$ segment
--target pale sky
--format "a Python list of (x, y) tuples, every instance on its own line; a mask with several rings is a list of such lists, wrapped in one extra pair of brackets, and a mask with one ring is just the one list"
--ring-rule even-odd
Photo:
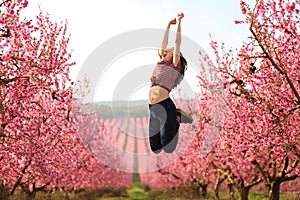
[[(148, 28), (157, 28), (164, 29), (170, 19), (174, 18), (178, 12), (184, 12), (185, 16), (182, 22), (182, 33), (197, 43), (213, 58), (213, 52), (209, 44), (210, 40), (209, 34), (220, 43), (223, 42), (230, 47), (239, 47), (247, 37), (248, 33), (248, 28), (243, 25), (235, 25), (233, 20), (239, 20), (243, 19), (240, 9), (239, 0), (150, 0), (90, 0), (81, 1), (77, 0), (29, 0), (29, 5), (23, 13), (27, 16), (32, 17), (38, 14), (40, 5), (41, 10), (50, 14), (50, 18), (57, 21), (68, 20), (68, 31), (71, 35), (71, 40), (70, 47), (73, 51), (73, 59), (77, 64), (71, 71), (71, 78), (75, 81), (81, 66), (91, 52), (105, 41), (121, 33), (137, 29)], [(156, 52), (152, 51), (141, 51), (121, 57), (113, 63), (109, 71), (99, 81), (99, 85), (109, 85), (110, 87), (102, 87), (101, 91), (95, 95), (96, 100), (110, 100), (115, 86), (126, 72), (126, 66), (131, 65), (131, 71), (133, 66), (152, 64), (154, 65), (158, 60)], [(148, 85), (137, 86), (131, 97), (133, 99), (148, 99)], [(195, 77), (195, 72), (190, 66), (186, 75), (193, 85), (197, 84)], [(120, 74), (115, 74), (117, 70)]]

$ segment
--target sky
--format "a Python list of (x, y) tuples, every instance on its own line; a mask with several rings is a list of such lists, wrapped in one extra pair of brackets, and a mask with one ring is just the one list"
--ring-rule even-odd
[[(44, 12), (49, 13), (51, 19), (55, 21), (67, 21), (68, 25), (68, 31), (71, 35), (71, 40), (69, 48), (73, 51), (73, 60), (77, 63), (71, 70), (71, 79), (76, 81), (80, 69), (87, 58), (98, 46), (115, 36), (124, 32), (138, 29), (149, 28), (157, 28), (164, 29), (169, 21), (176, 16), (178, 12), (183, 12), (185, 16), (182, 21), (182, 33), (194, 41), (199, 45), (213, 58), (213, 52), (209, 44), (211, 40), (210, 35), (215, 40), (219, 42), (224, 42), (229, 47), (239, 47), (249, 34), (246, 26), (234, 24), (234, 20), (239, 20), (243, 19), (240, 9), (239, 0), (150, 0), (87, 0), (83, 1), (75, 0), (29, 0), (29, 4), (24, 13), (27, 17), (33, 17), (38, 14), (40, 9)], [(112, 93), (118, 82), (132, 67), (148, 64), (153, 64), (153, 68), (158, 59), (157, 52), (144, 50), (121, 56), (115, 60), (98, 82), (99, 86), (99, 90), (95, 95), (95, 101), (110, 100), (112, 97)], [(130, 99), (147, 99), (149, 86), (144, 84), (135, 88), (132, 93)], [(192, 67), (187, 70), (187, 79), (194, 85), (198, 84), (195, 78), (196, 72)], [(105, 85), (110, 87), (100, 87)]]

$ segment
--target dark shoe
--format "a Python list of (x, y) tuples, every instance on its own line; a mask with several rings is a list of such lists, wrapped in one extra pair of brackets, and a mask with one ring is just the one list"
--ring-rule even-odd
[(177, 113), (177, 117), (178, 115), (180, 118), (180, 123), (191, 123), (193, 122), (193, 118), (191, 116), (180, 109), (176, 109)]

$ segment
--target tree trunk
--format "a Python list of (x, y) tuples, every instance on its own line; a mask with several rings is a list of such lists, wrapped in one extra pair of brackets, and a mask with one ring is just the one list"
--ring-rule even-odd
[(241, 189), (240, 194), (240, 200), (248, 200), (249, 193), (250, 189), (250, 187), (245, 187)]
[(279, 200), (280, 194), (280, 183), (281, 182), (277, 181), (270, 184), (269, 196), (269, 200)]
[(32, 189), (30, 190), (29, 184), (26, 184), (24, 183), (20, 185), (22, 190), (22, 192), (24, 192), (26, 196), (26, 200), (34, 200), (37, 192), (42, 191), (42, 192), (46, 192), (45, 187), (50, 184), (47, 184), (46, 184), (40, 187), (36, 187), (36, 184), (34, 183), (32, 183)]
[(29, 185), (27, 184), (22, 184), (20, 185), (22, 190), (22, 191), (25, 195), (26, 196), (26, 200), (34, 200), (35, 196), (35, 194), (36, 194), (34, 190), (32, 191), (29, 190)]
[(246, 186), (243, 179), (241, 179), (238, 181), (238, 185), (237, 186), (239, 187), (237, 187), (240, 194), (240, 200), (246, 200), (250, 199), (248, 198), (250, 191), (250, 190), (253, 186), (257, 185), (262, 182), (262, 179), (257, 177), (256, 174)]
[(219, 189), (221, 185), (221, 183), (226, 179), (220, 179), (222, 178), (218, 177), (214, 186), (214, 198), (217, 200), (219, 200), (220, 199), (219, 194)]
[(231, 183), (228, 184), (229, 196), (231, 200), (235, 199), (234, 194), (233, 184)]
[(9, 200), (10, 192), (5, 188), (4, 184), (1, 184), (0, 187), (0, 199), (3, 200)]
[(194, 185), (192, 186), (193, 192), (193, 194), (196, 196), (200, 196), (200, 186), (198, 185)]
[(200, 184), (201, 190), (201, 197), (205, 199), (207, 196), (207, 188), (208, 184)]

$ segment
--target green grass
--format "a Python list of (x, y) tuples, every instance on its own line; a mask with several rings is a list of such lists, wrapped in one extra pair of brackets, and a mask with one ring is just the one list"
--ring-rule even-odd
[[(249, 194), (249, 200), (269, 200), (269, 197), (267, 195), (259, 194)], [(281, 195), (280, 196), (280, 200), (295, 200), (299, 199), (296, 197), (292, 197), (295, 195), (289, 194), (283, 194)]]
[(128, 200), (139, 200), (139, 199), (143, 200), (147, 200), (148, 198), (148, 192), (146, 192), (144, 187), (143, 185), (138, 183), (134, 183), (131, 188), (127, 190), (127, 192), (129, 196)]
[(269, 200), (268, 196), (267, 196), (260, 194), (249, 194), (249, 200)]

